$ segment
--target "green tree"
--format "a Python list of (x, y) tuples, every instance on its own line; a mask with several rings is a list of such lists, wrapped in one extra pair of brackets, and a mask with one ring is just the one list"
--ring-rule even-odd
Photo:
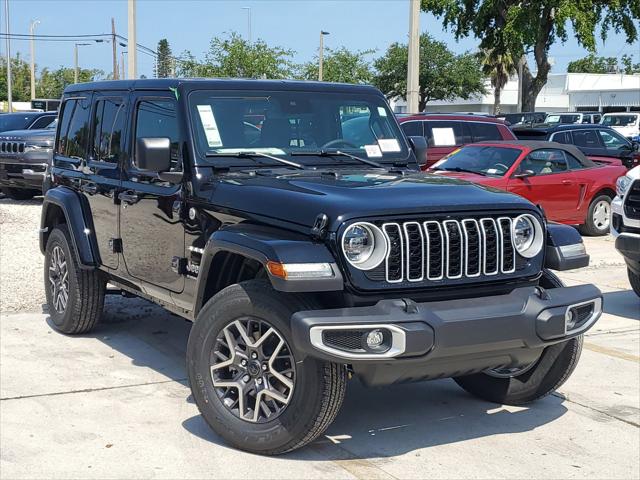
[(633, 63), (633, 57), (629, 55), (625, 54), (621, 58), (621, 62), (623, 74), (624, 73), (629, 75), (634, 74), (640, 74), (640, 63)]
[[(55, 70), (50, 70), (47, 68), (43, 68), (39, 79), (36, 85), (36, 95), (40, 98), (60, 98), (66, 86), (74, 83), (74, 68), (61, 67)], [(104, 72), (96, 69), (79, 69), (79, 82), (88, 82), (98, 80), (104, 78)]]
[(599, 73), (597, 74), (613, 73), (618, 70), (618, 60), (614, 57), (606, 57), (596, 56), (591, 54), (581, 59), (570, 62), (567, 69), (568, 73)]
[(609, 30), (624, 32), (627, 42), (632, 43), (638, 38), (638, 20), (640, 16), (640, 1), (633, 0), (527, 0), (421, 0), (422, 10), (432, 13), (442, 19), (444, 27), (452, 30), (457, 38), (473, 35), (480, 40), (480, 50), (490, 50), (504, 42), (513, 59), (532, 52), (536, 65), (536, 73), (534, 77), (525, 61), (522, 69), (523, 111), (533, 111), (538, 94), (546, 83), (551, 67), (548, 57), (550, 47), (558, 40), (563, 43), (567, 40), (569, 24), (579, 44), (591, 51), (595, 52), (597, 29), (604, 40)]
[[(485, 93), (484, 81), (480, 63), (476, 55), (466, 53), (461, 55), (457, 55), (450, 51), (443, 42), (436, 41), (427, 34), (422, 34), (420, 38), (419, 107), (420, 112), (425, 109), (427, 102), (434, 100), (448, 100), (458, 97), (467, 99), (477, 94)], [(408, 48), (407, 44), (393, 43), (382, 57), (375, 60), (374, 65), (377, 72), (372, 82), (389, 98), (400, 97), (407, 98), (407, 76)]]
[[(365, 84), (371, 83), (373, 79), (373, 72), (371, 61), (365, 59), (376, 51), (374, 50), (368, 50), (351, 52), (344, 46), (338, 49), (333, 49), (327, 48), (323, 57), (323, 80), (330, 82)], [(300, 74), (301, 78), (308, 80), (317, 80), (319, 71), (319, 60), (317, 54), (313, 61), (302, 65)]]
[(156, 76), (159, 78), (165, 78), (173, 76), (173, 64), (172, 52), (168, 40), (163, 38), (158, 42), (157, 49), (156, 54), (157, 52), (157, 67)]
[(510, 76), (516, 73), (516, 67), (517, 63), (509, 53), (499, 49), (491, 49), (480, 52), (480, 59), (482, 67), (482, 72), (490, 78), (494, 96), (494, 101), (493, 112), (497, 116), (500, 112), (500, 105), (501, 93), (508, 81)]
[[(12, 86), (12, 98), (13, 102), (30, 101), (30, 68), (28, 63), (23, 60), (19, 53), (16, 56), (11, 58)], [(8, 100), (7, 85), (7, 79), (6, 56), (1, 57), (0, 74), (0, 100)]]

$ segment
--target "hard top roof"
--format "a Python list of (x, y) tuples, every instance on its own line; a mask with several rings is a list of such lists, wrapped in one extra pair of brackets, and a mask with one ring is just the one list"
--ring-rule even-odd
[(504, 120), (492, 116), (468, 113), (420, 113), (416, 114), (408, 114), (410, 115), (403, 114), (397, 117), (400, 123), (409, 121), (420, 120), (433, 120), (456, 121), (481, 122), (500, 124), (505, 124)]
[(566, 130), (598, 129), (605, 129), (610, 130), (611, 128), (605, 125), (594, 123), (596, 124), (560, 124), (554, 125), (544, 124), (529, 126), (520, 126), (516, 125), (511, 128), (515, 133), (531, 131), (532, 132), (549, 133), (557, 131)]

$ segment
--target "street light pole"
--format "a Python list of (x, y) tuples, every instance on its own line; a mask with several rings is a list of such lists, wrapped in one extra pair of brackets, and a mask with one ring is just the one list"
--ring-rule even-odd
[(410, 113), (418, 113), (419, 105), (419, 41), (420, 43), (419, 28), (420, 0), (410, 0), (409, 44), (408, 51), (408, 67), (407, 90), (407, 111)]
[(324, 37), (325, 35), (329, 35), (329, 32), (320, 30), (320, 34), (319, 57), (319, 65), (318, 80), (321, 81), (323, 80), (323, 73), (324, 51)]
[(251, 14), (251, 7), (242, 7), (242, 9), (247, 11), (247, 17), (248, 37), (248, 43), (252, 45), (252, 28), (251, 19), (252, 21)]
[(30, 23), (30, 75), (31, 85), (30, 83), (31, 91), (31, 100), (35, 99), (36, 96), (35, 91), (35, 86), (36, 82), (35, 75), (35, 51), (34, 32), (35, 26), (41, 22), (38, 20), (32, 21)]
[(134, 79), (137, 78), (137, 51), (136, 28), (136, 0), (128, 0), (128, 42), (129, 46), (128, 57), (128, 74), (130, 79)]
[(125, 50), (121, 50), (121, 78), (124, 79), (126, 78), (125, 71), (125, 54), (127, 54), (127, 51)]
[(79, 71), (78, 52), (78, 48), (79, 46), (83, 46), (90, 45), (89, 43), (75, 43), (74, 48), (74, 83), (78, 83), (79, 81)]
[(7, 86), (8, 108), (8, 112), (13, 112), (12, 101), (12, 83), (11, 62), (10, 39), (10, 32), (9, 9), (9, 0), (5, 0), (5, 28), (7, 36), (6, 37), (6, 51), (7, 73)]

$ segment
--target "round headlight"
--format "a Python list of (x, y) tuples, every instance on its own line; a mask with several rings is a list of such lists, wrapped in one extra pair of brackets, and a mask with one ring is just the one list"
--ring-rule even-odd
[(370, 270), (378, 266), (385, 259), (387, 252), (387, 243), (383, 233), (376, 225), (361, 222), (349, 226), (345, 231), (342, 237), (342, 249), (345, 257), (350, 264), (361, 270)]
[(526, 258), (531, 258), (535, 256), (541, 251), (543, 244), (543, 235), (542, 228), (539, 221), (531, 215), (522, 215), (513, 220), (512, 233), (512, 241), (517, 252), (522, 256)]

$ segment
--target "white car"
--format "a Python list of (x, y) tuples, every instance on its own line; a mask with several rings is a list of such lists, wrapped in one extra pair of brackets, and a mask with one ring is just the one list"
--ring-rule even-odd
[(601, 122), (602, 125), (611, 127), (627, 138), (631, 139), (640, 135), (640, 112), (622, 112), (618, 113), (608, 113), (603, 115)]
[(640, 297), (640, 165), (628, 171), (626, 175), (621, 177), (617, 181), (617, 195), (611, 203), (612, 210), (611, 233), (616, 238), (615, 247), (623, 256), (627, 265), (628, 274), (630, 283), (635, 293)]

